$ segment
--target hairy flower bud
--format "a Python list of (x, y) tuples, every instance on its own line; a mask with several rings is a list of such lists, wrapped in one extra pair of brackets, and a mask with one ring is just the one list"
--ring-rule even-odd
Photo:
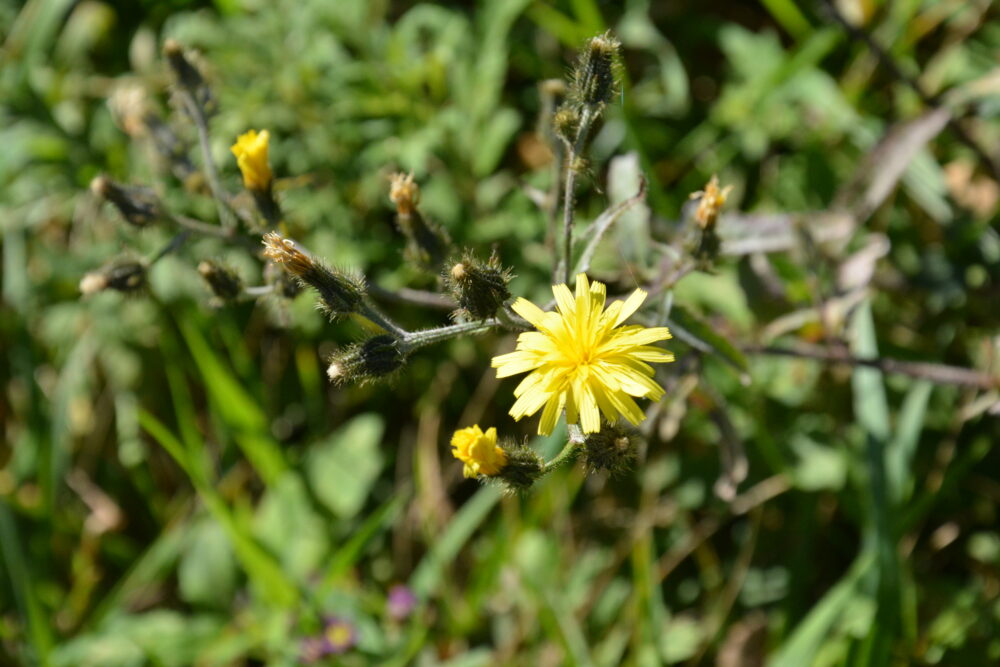
[(534, 450), (524, 444), (516, 444), (511, 441), (505, 441), (500, 444), (506, 456), (507, 463), (500, 471), (498, 476), (511, 490), (523, 490), (529, 488), (544, 472), (544, 461)]
[(137, 227), (145, 227), (162, 218), (162, 211), (158, 198), (151, 189), (137, 186), (125, 186), (102, 175), (92, 179), (90, 186), (91, 191), (97, 196), (112, 203), (126, 221), (130, 224)]
[(574, 70), (569, 96), (576, 104), (598, 110), (608, 103), (616, 95), (617, 81), (615, 70), (621, 43), (609, 33), (592, 38), (581, 52)]
[(283, 238), (274, 231), (263, 236), (263, 242), (265, 246), (264, 255), (281, 266), (289, 273), (318, 292), (322, 307), (332, 319), (357, 311), (363, 300), (365, 292), (364, 284), (360, 280), (341, 271), (334, 270), (313, 259), (300, 250), (292, 240)]
[(197, 68), (188, 60), (180, 43), (174, 39), (166, 39), (163, 45), (163, 52), (179, 83), (184, 87), (192, 91), (198, 90), (206, 83)]
[(584, 447), (585, 463), (592, 471), (607, 470), (613, 473), (619, 473), (628, 469), (636, 457), (636, 446), (640, 438), (638, 431), (621, 423), (611, 424), (602, 420), (601, 429), (596, 433), (588, 434), (585, 439)]
[(204, 260), (198, 264), (198, 271), (219, 301), (223, 303), (232, 301), (239, 297), (242, 291), (243, 284), (238, 274), (233, 270), (214, 260)]
[(145, 264), (137, 260), (124, 258), (114, 260), (99, 270), (85, 274), (81, 281), (79, 287), (82, 294), (88, 296), (97, 292), (109, 289), (125, 293), (136, 292), (145, 286), (147, 268)]
[(452, 265), (445, 275), (445, 282), (453, 297), (459, 304), (459, 313), (475, 319), (483, 320), (493, 316), (496, 312), (511, 295), (507, 286), (511, 278), (510, 271), (501, 266), (499, 259), (494, 253), (486, 262), (478, 260), (471, 251), (467, 251), (462, 260)]
[(387, 377), (405, 365), (406, 356), (399, 343), (398, 339), (390, 335), (378, 335), (357, 344), (347, 346), (330, 357), (327, 372), (328, 377), (333, 384), (341, 385), (351, 382), (371, 381)]
[(568, 143), (573, 142), (580, 125), (580, 114), (573, 106), (566, 104), (562, 104), (556, 111), (553, 116), (553, 128), (558, 136)]

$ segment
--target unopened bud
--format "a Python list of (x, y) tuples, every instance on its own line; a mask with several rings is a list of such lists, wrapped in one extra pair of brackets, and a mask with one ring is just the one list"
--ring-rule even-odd
[(390, 335), (378, 335), (357, 344), (348, 346), (330, 357), (327, 372), (328, 377), (334, 384), (341, 385), (351, 382), (375, 381), (386, 377), (403, 367), (407, 357), (400, 347), (398, 339)]
[(485, 262), (479, 260), (470, 252), (466, 252), (461, 262), (454, 263), (445, 276), (445, 281), (450, 292), (459, 305), (459, 312), (472, 318), (482, 320), (492, 317), (496, 312), (511, 295), (507, 286), (512, 276), (510, 271), (502, 267), (498, 257), (494, 254)]
[(163, 52), (179, 83), (190, 91), (196, 91), (204, 86), (204, 80), (197, 68), (188, 60), (180, 43), (174, 39), (166, 39), (163, 46)]
[(621, 43), (608, 32), (590, 40), (580, 54), (574, 72), (569, 96), (576, 104), (599, 109), (609, 102), (615, 95), (617, 84), (615, 69)]
[(137, 227), (145, 227), (159, 220), (162, 216), (162, 211), (158, 198), (151, 189), (137, 186), (127, 186), (114, 182), (102, 174), (91, 181), (90, 188), (95, 195), (112, 203), (122, 216), (128, 223)]
[(553, 116), (553, 128), (558, 136), (567, 142), (573, 142), (580, 125), (580, 114), (574, 107), (564, 104), (557, 109)]
[(601, 431), (586, 435), (584, 446), (585, 463), (592, 470), (607, 470), (613, 473), (619, 473), (628, 469), (636, 457), (636, 446), (640, 439), (638, 431), (623, 424), (611, 424), (602, 421)]
[(332, 319), (357, 311), (364, 298), (365, 288), (362, 281), (341, 271), (332, 269), (310, 257), (300, 250), (292, 240), (283, 238), (274, 231), (264, 235), (263, 242), (265, 246), (264, 255), (279, 265), (302, 282), (317, 291), (323, 308)]
[(125, 293), (138, 291), (145, 285), (147, 267), (140, 261), (129, 259), (117, 259), (96, 271), (88, 273), (82, 278), (79, 287), (82, 294), (90, 295), (103, 290), (110, 289)]
[(241, 295), (243, 285), (239, 275), (233, 270), (213, 260), (204, 260), (198, 264), (198, 272), (204, 279), (216, 297), (222, 302), (231, 302)]
[(507, 441), (502, 441), (501, 448), (505, 451), (507, 464), (500, 470), (498, 476), (510, 489), (519, 491), (529, 488), (544, 473), (544, 461), (537, 453), (528, 446)]

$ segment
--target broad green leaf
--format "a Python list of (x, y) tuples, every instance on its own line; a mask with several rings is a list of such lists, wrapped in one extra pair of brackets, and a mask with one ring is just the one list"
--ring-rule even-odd
[(307, 458), (308, 479), (317, 497), (331, 512), (342, 518), (351, 518), (361, 510), (370, 493), (371, 487), (382, 470), (383, 460), (380, 447), (384, 426), (380, 415), (366, 414), (354, 418), (323, 441), (315, 444)]
[(216, 521), (200, 520), (189, 530), (187, 546), (178, 566), (178, 583), (182, 598), (189, 603), (213, 607), (226, 608), (231, 604), (237, 576), (236, 566), (229, 540), (222, 528)]

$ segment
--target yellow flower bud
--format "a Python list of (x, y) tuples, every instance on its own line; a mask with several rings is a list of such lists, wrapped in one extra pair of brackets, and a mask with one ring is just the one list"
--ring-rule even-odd
[(477, 425), (455, 431), (451, 441), (452, 452), (455, 457), (464, 463), (464, 477), (473, 478), (481, 474), (489, 476), (497, 475), (507, 464), (507, 456), (504, 450), (497, 445), (497, 433), (495, 428), (491, 427), (484, 433)]
[(250, 130), (239, 136), (236, 142), (231, 148), (232, 153), (236, 156), (238, 165), (243, 177), (244, 184), (247, 189), (257, 191), (266, 191), (271, 187), (272, 173), (268, 163), (269, 134), (267, 130), (260, 131)]

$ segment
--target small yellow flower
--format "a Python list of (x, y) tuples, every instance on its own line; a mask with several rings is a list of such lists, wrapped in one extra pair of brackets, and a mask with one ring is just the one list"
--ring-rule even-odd
[(272, 173), (268, 163), (269, 134), (267, 130), (260, 131), (251, 130), (239, 136), (236, 142), (231, 148), (232, 153), (236, 156), (238, 165), (243, 177), (244, 184), (247, 189), (261, 191), (267, 190), (270, 186), (272, 178)]
[(632, 397), (642, 397), (657, 401), (665, 392), (653, 379), (654, 370), (648, 363), (673, 362), (673, 354), (649, 344), (672, 337), (667, 327), (648, 328), (637, 325), (619, 327), (638, 309), (647, 296), (643, 290), (637, 290), (624, 301), (616, 301), (605, 310), (606, 286), (599, 282), (589, 283), (585, 274), (578, 274), (575, 298), (566, 285), (552, 286), (557, 303), (557, 312), (545, 312), (523, 298), (516, 301), (511, 307), (539, 330), (520, 334), (515, 352), (494, 357), (492, 363), (499, 379), (531, 371), (513, 392), (517, 399), (510, 411), (515, 420), (535, 414), (544, 407), (538, 431), (542, 435), (550, 434), (564, 407), (569, 424), (581, 423), (584, 434), (600, 432), (602, 413), (608, 422), (617, 421), (619, 415), (635, 425), (646, 417)]
[(497, 445), (497, 433), (495, 428), (491, 427), (484, 433), (477, 425), (455, 431), (451, 440), (452, 452), (454, 456), (465, 464), (463, 472), (465, 477), (474, 478), (480, 474), (490, 476), (497, 475), (507, 463), (507, 456), (503, 449)]
[(707, 228), (714, 225), (719, 213), (726, 202), (728, 195), (732, 189), (731, 184), (720, 190), (717, 176), (713, 175), (704, 190), (695, 192), (690, 195), (691, 199), (700, 198), (694, 217), (700, 227)]

